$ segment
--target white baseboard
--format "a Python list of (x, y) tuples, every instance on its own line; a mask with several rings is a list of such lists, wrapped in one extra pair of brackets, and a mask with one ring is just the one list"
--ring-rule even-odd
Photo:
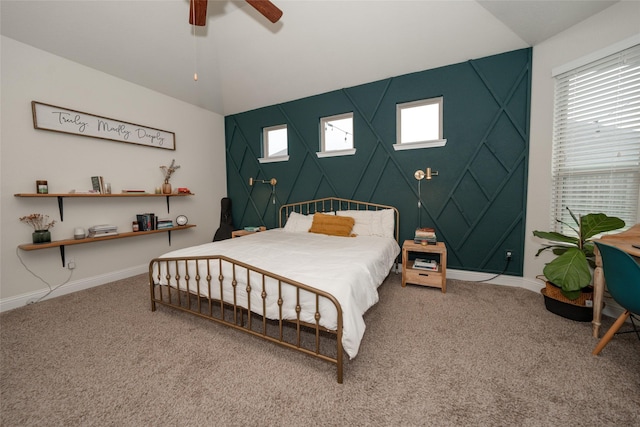
[(122, 270), (112, 272), (105, 274), (72, 281), (60, 287), (48, 296), (48, 290), (42, 290), (0, 300), (0, 312), (2, 312), (24, 306), (33, 301), (49, 299), (112, 282), (148, 272), (148, 264), (141, 265)]
[(541, 281), (518, 276), (498, 275), (496, 278), (494, 274), (466, 271), (463, 270), (447, 269), (447, 278), (450, 279), (468, 281), (474, 281), (480, 284), (491, 284), (524, 288), (537, 293), (545, 286)]
[[(44, 300), (105, 284), (148, 272), (148, 265), (145, 264), (101, 275), (73, 281), (62, 286), (52, 293), (44, 298), (48, 291), (43, 290), (0, 300), (0, 312), (2, 312), (27, 305), (31, 301), (39, 300), (40, 298)], [(517, 276), (500, 275), (494, 278), (494, 274), (483, 273), (451, 269), (447, 269), (447, 278), (456, 280), (475, 281), (481, 284), (490, 284), (525, 288), (538, 294), (545, 285), (539, 281)], [(604, 307), (603, 314), (612, 317), (617, 318), (624, 310), (611, 300)]]
[[(447, 278), (451, 279), (469, 281), (476, 281), (480, 284), (486, 283), (498, 285), (512, 286), (527, 289), (538, 294), (546, 285), (539, 280), (534, 280), (527, 278), (515, 276), (500, 275), (490, 280), (484, 281), (488, 278), (493, 278), (494, 274), (465, 271), (461, 270), (447, 269)], [(611, 298), (607, 298), (603, 309), (602, 314), (613, 318), (617, 318), (623, 313), (624, 309), (613, 300)]]

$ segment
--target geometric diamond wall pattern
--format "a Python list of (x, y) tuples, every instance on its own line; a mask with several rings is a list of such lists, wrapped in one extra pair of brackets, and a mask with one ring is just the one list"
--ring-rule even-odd
[[(400, 210), (400, 240), (411, 239), (417, 225), (436, 227), (438, 238), (448, 245), (448, 268), (501, 274), (505, 269), (504, 251), (511, 250), (514, 256), (504, 274), (522, 275), (525, 224), (531, 79), (531, 49), (527, 48), (430, 70), (400, 76), (228, 116), (225, 120), (228, 196), (232, 201), (232, 216), (236, 228), (252, 225), (277, 226), (276, 213), (280, 204), (330, 196), (394, 205)], [(396, 104), (443, 96), (443, 136), (448, 141), (444, 147), (396, 151)], [(320, 118), (353, 111), (355, 156), (319, 158)], [(260, 164), (263, 127), (287, 124), (289, 161)], [(417, 182), (413, 176), (415, 170), (428, 167), (440, 173), (432, 181), (421, 181), (421, 210), (419, 214)], [(275, 205), (268, 185), (249, 186), (249, 177), (278, 180)]]

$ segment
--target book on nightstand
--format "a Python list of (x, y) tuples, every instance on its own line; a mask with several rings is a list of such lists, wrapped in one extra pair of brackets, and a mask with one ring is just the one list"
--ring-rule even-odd
[(414, 261), (413, 268), (420, 269), (422, 269), (432, 271), (437, 271), (438, 267), (438, 263), (434, 260), (429, 260), (418, 258), (417, 257)]
[(418, 228), (415, 230), (414, 241), (416, 244), (420, 244), (424, 245), (429, 244), (437, 244), (437, 239), (436, 234), (434, 228), (426, 227)]

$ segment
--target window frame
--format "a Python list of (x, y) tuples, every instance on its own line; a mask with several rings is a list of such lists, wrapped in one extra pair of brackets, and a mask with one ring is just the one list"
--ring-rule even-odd
[[(443, 123), (444, 109), (443, 111), (444, 96), (429, 98), (396, 104), (396, 144), (393, 146), (396, 151), (401, 150), (406, 150), (426, 148), (442, 147), (446, 145), (447, 141), (444, 137)], [(403, 111), (422, 106), (438, 105), (438, 139), (408, 142), (402, 142), (402, 115)]]
[[(329, 116), (321, 117), (319, 122), (320, 132), (320, 151), (316, 153), (319, 158), (333, 157), (350, 155), (354, 155), (356, 152), (355, 146), (354, 123), (354, 113), (352, 112), (345, 113)], [(352, 138), (351, 148), (336, 150), (326, 150), (325, 135), (327, 128), (327, 123), (339, 120), (343, 120), (346, 119), (351, 119), (352, 125), (351, 140)], [(338, 129), (346, 134), (350, 133), (340, 129)]]
[[(279, 162), (288, 161), (289, 159), (288, 149), (289, 145), (288, 140), (288, 128), (287, 124), (281, 124), (279, 125), (264, 127), (262, 131), (262, 143), (263, 157), (258, 159), (260, 163), (264, 163)], [(286, 150), (287, 154), (283, 155), (275, 156), (269, 156), (269, 136), (270, 132), (282, 130), (284, 128), (287, 132)]]

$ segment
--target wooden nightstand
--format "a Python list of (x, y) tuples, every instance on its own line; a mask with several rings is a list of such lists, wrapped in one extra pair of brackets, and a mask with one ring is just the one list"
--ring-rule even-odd
[[(445, 242), (438, 242), (434, 245), (425, 245), (417, 244), (412, 240), (406, 240), (403, 245), (402, 250), (402, 287), (406, 287), (406, 283), (441, 288), (443, 294), (446, 292), (446, 258), (447, 252)], [(414, 260), (409, 260), (410, 253), (414, 253), (435, 254), (438, 259), (438, 270), (434, 271), (412, 268)]]
[(233, 230), (231, 236), (232, 238), (239, 237), (255, 233), (261, 231), (265, 231), (266, 227), (265, 226), (261, 226), (257, 231), (250, 231), (242, 229), (238, 230)]

